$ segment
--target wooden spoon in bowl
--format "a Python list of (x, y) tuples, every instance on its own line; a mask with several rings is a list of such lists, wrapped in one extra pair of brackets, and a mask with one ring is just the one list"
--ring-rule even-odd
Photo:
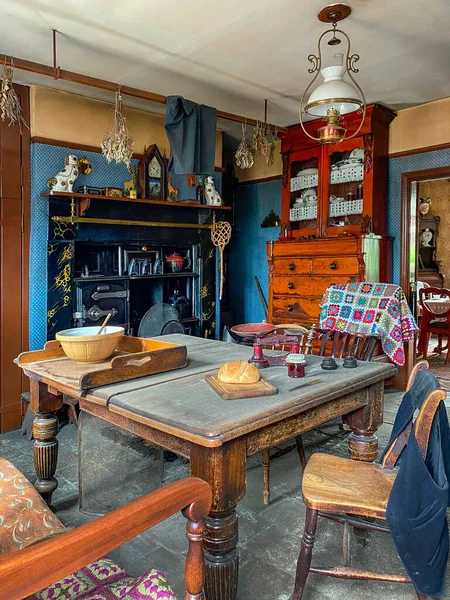
[(100, 335), (107, 324), (112, 315), (112, 313), (108, 313), (108, 314), (105, 319), (98, 332), (97, 335)]

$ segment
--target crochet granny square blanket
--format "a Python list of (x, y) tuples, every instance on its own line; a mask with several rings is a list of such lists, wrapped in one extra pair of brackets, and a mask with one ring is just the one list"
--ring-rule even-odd
[(396, 285), (381, 283), (358, 282), (354, 283), (331, 285), (326, 291), (321, 302), (320, 326), (325, 329), (353, 333), (374, 334), (380, 336), (384, 353), (398, 366), (404, 366), (405, 360), (403, 342), (414, 338), (418, 328), (409, 307), (402, 289)]

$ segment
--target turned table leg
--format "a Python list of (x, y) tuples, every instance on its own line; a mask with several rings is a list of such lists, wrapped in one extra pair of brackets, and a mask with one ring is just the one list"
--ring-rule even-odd
[(237, 439), (217, 448), (210, 448), (195, 446), (191, 452), (191, 475), (202, 478), (209, 483), (212, 489), (213, 501), (211, 512), (206, 520), (206, 531), (204, 541), (204, 548), (206, 567), (205, 590), (206, 600), (235, 600), (237, 596), (239, 553), (237, 546), (238, 536), (238, 522), (236, 512), (237, 503), (244, 497), (246, 489), (246, 452), (245, 445), (242, 440)]
[(349, 437), (349, 454), (354, 459), (368, 462), (372, 462), (378, 458), (378, 439), (375, 433), (383, 422), (384, 394), (384, 381), (375, 384), (367, 388), (368, 400), (367, 405), (343, 417), (344, 422), (348, 424), (352, 430), (352, 432)]
[(63, 395), (55, 390), (51, 393), (47, 385), (35, 379), (30, 379), (30, 402), (31, 408), (36, 415), (33, 423), (34, 449), (34, 462), (37, 479), (34, 486), (47, 503), (51, 503), (52, 495), (58, 485), (58, 481), (54, 476), (57, 464), (58, 448), (58, 442), (56, 438), (58, 431), (58, 419), (56, 413), (63, 405)]

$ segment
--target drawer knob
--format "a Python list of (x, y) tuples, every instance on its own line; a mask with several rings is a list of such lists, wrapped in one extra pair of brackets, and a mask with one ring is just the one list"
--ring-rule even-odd
[(336, 262), (332, 262), (331, 264), (330, 262), (329, 268), (332, 270), (336, 270), (338, 265), (337, 264)]
[(290, 312), (292, 312), (294, 308), (293, 305), (287, 305), (287, 310)]
[(291, 262), (290, 264), (289, 262), (288, 268), (290, 271), (294, 271), (295, 269), (295, 264)]
[(295, 284), (293, 282), (289, 282), (287, 286), (289, 288), (287, 289), (293, 290), (295, 288)]

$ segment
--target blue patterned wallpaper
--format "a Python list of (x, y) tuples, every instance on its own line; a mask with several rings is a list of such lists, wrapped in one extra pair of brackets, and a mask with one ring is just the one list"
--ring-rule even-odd
[(442, 167), (450, 165), (450, 149), (441, 150), (393, 158), (389, 160), (388, 201), (388, 235), (394, 237), (393, 252), (393, 282), (398, 285), (400, 280), (400, 240), (401, 218), (401, 174), (404, 172), (416, 171)]
[[(80, 175), (74, 184), (74, 189), (81, 185), (117, 187), (122, 188), (125, 180), (129, 180), (130, 176), (124, 164), (108, 163), (101, 153), (80, 151), (69, 148), (36, 143), (31, 145), (31, 225), (30, 248), (30, 300), (29, 319), (30, 337), (29, 341), (30, 349), (37, 349), (42, 348), (47, 339), (47, 251), (49, 212), (49, 204), (47, 198), (40, 198), (40, 193), (47, 190), (46, 182), (49, 177), (53, 176), (63, 168), (65, 157), (69, 154), (74, 154), (80, 158), (85, 157), (92, 163), (92, 173), (88, 175)], [(188, 188), (185, 175), (174, 175), (172, 183), (179, 191), (179, 200), (195, 199), (195, 189)], [(221, 173), (215, 171), (214, 176), (217, 189), (221, 190), (222, 184)], [(131, 164), (137, 165), (138, 161), (134, 159)]]
[(264, 228), (259, 226), (272, 208), (280, 217), (281, 207), (281, 179), (254, 184), (239, 185), (236, 203), (235, 225), (228, 255), (228, 273), (231, 304), (236, 314), (236, 323), (261, 322), (264, 318), (264, 314), (254, 278), (254, 274), (258, 276), (264, 295), (268, 300), (268, 268), (266, 258), (266, 242), (278, 239), (280, 227)]
[[(236, 312), (236, 323), (261, 321), (264, 316), (253, 275), (258, 275), (267, 300), (268, 276), (268, 268), (266, 260), (266, 241), (277, 239), (279, 232), (279, 228), (260, 229), (260, 223), (272, 207), (279, 216), (281, 209), (281, 180), (252, 184), (242, 184), (238, 186), (238, 194), (236, 202), (236, 223), (229, 253), (229, 279), (232, 307)], [(399, 285), (400, 275), (400, 217), (401, 173), (441, 167), (450, 165), (450, 149), (435, 151), (389, 159), (388, 202), (388, 235), (394, 237), (393, 254), (393, 282)]]

